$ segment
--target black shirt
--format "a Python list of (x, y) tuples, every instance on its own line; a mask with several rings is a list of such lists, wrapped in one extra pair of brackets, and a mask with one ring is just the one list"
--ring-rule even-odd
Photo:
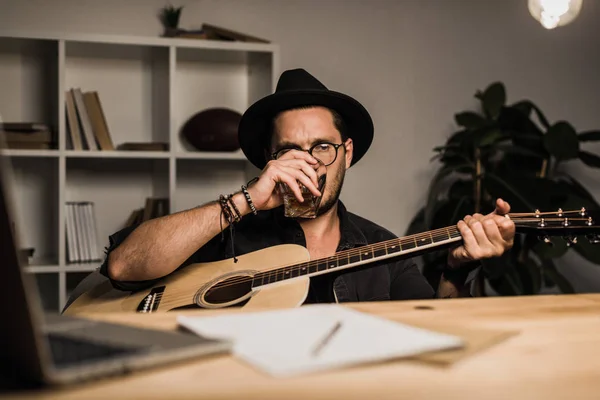
[[(412, 259), (405, 259), (371, 266), (344, 270), (311, 278), (310, 288), (306, 303), (391, 300), (434, 298), (435, 293)], [(306, 240), (302, 229), (297, 221), (283, 216), (283, 206), (270, 210), (247, 215), (238, 223), (234, 224), (233, 236), (228, 228), (221, 234), (217, 235), (185, 261), (179, 268), (184, 268), (191, 263), (211, 262), (238, 256), (267, 247), (285, 244), (297, 244), (306, 247)], [(336, 251), (340, 251), (396, 238), (391, 232), (366, 219), (347, 211), (340, 200), (337, 207), (340, 220), (341, 238)], [(143, 281), (111, 281), (115, 288), (130, 291), (142, 289), (150, 286), (157, 280)], [(107, 254), (120, 244), (136, 226), (121, 230), (110, 236)], [(107, 256), (99, 272), (108, 277)]]

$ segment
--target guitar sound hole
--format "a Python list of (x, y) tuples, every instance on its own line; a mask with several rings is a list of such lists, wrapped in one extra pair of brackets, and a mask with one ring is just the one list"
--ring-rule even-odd
[(241, 298), (251, 292), (252, 286), (252, 278), (247, 276), (235, 276), (217, 283), (206, 292), (204, 299), (207, 303), (214, 304), (224, 304)]

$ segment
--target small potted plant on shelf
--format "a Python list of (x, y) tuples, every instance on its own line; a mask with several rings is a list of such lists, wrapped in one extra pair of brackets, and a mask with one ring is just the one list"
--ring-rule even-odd
[(179, 7), (175, 7), (170, 4), (160, 9), (159, 17), (163, 26), (164, 30), (164, 36), (168, 37), (172, 37), (177, 35), (179, 31), (178, 27), (183, 6)]

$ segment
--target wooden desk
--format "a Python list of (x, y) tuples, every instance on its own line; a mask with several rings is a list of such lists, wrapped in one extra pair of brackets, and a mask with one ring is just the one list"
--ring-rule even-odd
[[(483, 327), (516, 330), (518, 334), (488, 349), (465, 358), (449, 367), (408, 360), (350, 368), (288, 379), (274, 379), (260, 373), (228, 356), (217, 356), (135, 373), (129, 376), (106, 379), (69, 388), (28, 393), (25, 397), (71, 399), (102, 398), (114, 400), (119, 398), (230, 399), (318, 399), (325, 398), (358, 399), (447, 398), (508, 399), (556, 398), (565, 399), (600, 398), (600, 294), (465, 299), (348, 304), (353, 308), (403, 322), (431, 321), (477, 328)], [(175, 314), (150, 315), (106, 314), (93, 317), (133, 325), (169, 329), (175, 328)], [(201, 314), (212, 311), (188, 311), (180, 314)]]

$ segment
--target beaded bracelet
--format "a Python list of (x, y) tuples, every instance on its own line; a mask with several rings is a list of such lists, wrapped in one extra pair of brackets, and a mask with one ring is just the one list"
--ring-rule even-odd
[[(253, 203), (249, 193), (246, 185), (242, 185), (241, 188), (244, 195), (254, 215), (257, 215), (257, 210)], [(248, 185), (252, 182), (258, 179), (256, 178), (255, 178), (248, 182)]]

